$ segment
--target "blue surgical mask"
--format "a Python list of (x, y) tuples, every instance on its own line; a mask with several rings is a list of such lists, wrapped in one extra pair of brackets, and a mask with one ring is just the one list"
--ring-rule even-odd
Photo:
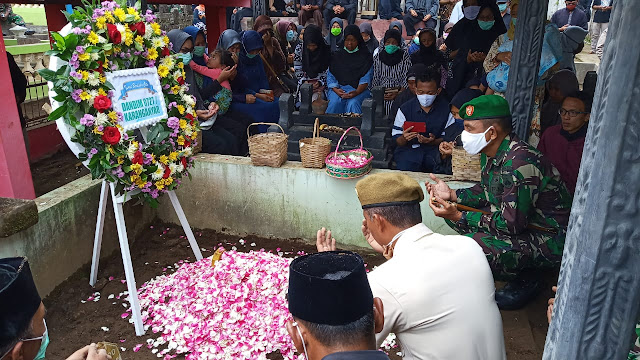
[(288, 30), (286, 34), (286, 40), (290, 42), (294, 40), (296, 36), (296, 32), (292, 30)]
[(354, 53), (358, 51), (360, 49), (357, 47), (353, 50), (348, 50), (345, 46), (344, 49), (346, 52), (352, 54), (350, 53)]
[(46, 322), (43, 318), (45, 329), (43, 336), (35, 338), (22, 340), (23, 342), (28, 341), (32, 341), (41, 340), (41, 345), (39, 350), (37, 354), (34, 359), (35, 360), (44, 360), (45, 358), (46, 350), (49, 344), (48, 328), (47, 327)]
[(195, 45), (193, 54), (198, 57), (202, 57), (204, 54), (206, 49), (205, 46), (196, 46)]
[(254, 54), (248, 53), (245, 55), (250, 59), (252, 59), (256, 57), (257, 55), (258, 57), (258, 54)]
[(498, 4), (498, 7), (500, 12), (504, 12), (507, 8), (507, 4), (505, 3), (503, 4)]
[(190, 63), (189, 62), (192, 60), (192, 53), (188, 52), (190, 53), (178, 53), (178, 58), (182, 59), (182, 61), (185, 65)]
[(392, 54), (399, 50), (399, 46), (395, 45), (385, 45), (385, 50), (388, 54)]
[(477, 17), (480, 11), (481, 6), (466, 6), (468, 7), (463, 7), (463, 13), (465, 17), (469, 20), (475, 20)]
[(487, 31), (485, 30), (489, 30), (494, 26), (495, 22), (496, 21), (482, 21), (478, 20), (478, 24), (481, 29)]

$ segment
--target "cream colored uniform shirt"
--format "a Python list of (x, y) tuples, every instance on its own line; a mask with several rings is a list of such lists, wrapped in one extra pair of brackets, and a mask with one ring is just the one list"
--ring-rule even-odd
[(376, 335), (378, 347), (391, 331), (395, 333), (404, 353), (404, 359), (471, 360), (506, 360), (501, 316), (495, 301), (495, 287), (492, 274), (483, 251), (473, 239), (458, 235), (442, 235), (434, 233), (422, 223), (401, 232), (393, 252), (393, 258), (371, 272), (368, 276), (373, 295), (382, 299), (384, 310), (384, 327), (382, 332)]

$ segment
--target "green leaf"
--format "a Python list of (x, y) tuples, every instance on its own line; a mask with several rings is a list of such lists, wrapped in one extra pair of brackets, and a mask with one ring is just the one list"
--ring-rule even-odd
[(56, 79), (56, 72), (52, 70), (48, 69), (40, 69), (42, 70), (38, 70), (38, 72), (45, 80), (54, 82), (53, 81)]
[(66, 48), (65, 40), (64, 39), (60, 34), (56, 32), (52, 32), (51, 34), (55, 41), (55, 43), (56, 47), (60, 50), (65, 50)]
[(171, 133), (172, 132), (166, 131), (161, 131), (156, 138), (155, 142), (158, 143), (159, 143), (168, 138)]
[(67, 113), (67, 107), (65, 103), (64, 105), (63, 105), (59, 107), (49, 114), (49, 120), (56, 120), (63, 116), (63, 115)]
[(112, 50), (113, 46), (113, 44), (112, 43), (108, 43), (103, 46), (103, 50), (108, 51), (108, 50)]
[(112, 90), (115, 90), (115, 87), (108, 81), (107, 80), (104, 84), (104, 87), (105, 85), (108, 89)]
[(53, 98), (55, 101), (62, 102), (66, 100), (68, 98), (69, 94), (69, 93), (64, 92), (60, 91), (62, 92), (57, 93), (57, 95)]
[(76, 46), (78, 43), (78, 37), (76, 34), (72, 33), (68, 35), (67, 35), (65, 39), (66, 47), (68, 50), (72, 52), (75, 51)]

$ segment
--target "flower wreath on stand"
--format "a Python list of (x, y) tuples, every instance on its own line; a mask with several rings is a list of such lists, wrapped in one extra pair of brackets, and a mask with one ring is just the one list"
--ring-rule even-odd
[[(64, 13), (72, 27), (72, 32), (65, 36), (53, 31), (54, 47), (47, 54), (67, 62), (57, 70), (44, 69), (40, 71), (42, 77), (53, 84), (51, 88), (55, 93), (53, 99), (61, 105), (49, 115), (49, 120), (63, 119), (75, 132), (71, 139), (85, 149), (77, 157), (86, 163), (94, 179), (100, 178), (116, 184), (117, 193), (125, 192), (156, 207), (159, 194), (175, 189), (193, 164), (192, 151), (199, 127), (195, 111), (195, 98), (188, 93), (188, 86), (185, 82), (184, 65), (178, 57), (170, 53), (170, 41), (152, 13), (140, 14), (136, 8), (119, 6), (116, 2), (106, 1), (99, 4), (83, 3), (84, 7), (76, 7), (72, 14)], [(135, 137), (133, 131), (124, 131), (122, 126), (123, 114), (113, 109), (114, 86), (106, 80), (105, 72), (156, 66), (167, 108), (167, 116), (148, 129), (145, 142)]]

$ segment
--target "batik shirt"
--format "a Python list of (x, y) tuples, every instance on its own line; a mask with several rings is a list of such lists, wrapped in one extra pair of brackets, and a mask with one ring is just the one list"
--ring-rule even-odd
[(528, 224), (560, 232), (565, 232), (568, 223), (572, 198), (561, 178), (559, 172), (540, 152), (512, 134), (504, 139), (494, 158), (489, 158), (482, 153), (481, 160), (482, 175), (480, 184), (468, 189), (457, 190), (458, 203), (478, 209), (487, 209), (491, 214), (484, 214), (476, 212), (462, 212), (463, 216), (457, 223), (449, 222), (460, 233), (480, 231), (495, 234), (517, 235), (527, 231)]

